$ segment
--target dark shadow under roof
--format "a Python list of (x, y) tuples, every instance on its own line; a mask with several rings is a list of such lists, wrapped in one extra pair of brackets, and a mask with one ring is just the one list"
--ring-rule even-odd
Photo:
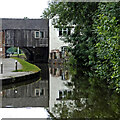
[(48, 29), (49, 24), (49, 20), (47, 19), (16, 19), (2, 18), (2, 28), (3, 30), (10, 29)]

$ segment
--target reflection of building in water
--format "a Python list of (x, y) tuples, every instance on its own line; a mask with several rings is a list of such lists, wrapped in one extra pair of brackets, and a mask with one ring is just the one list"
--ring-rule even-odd
[(70, 99), (72, 94), (72, 91), (68, 89), (64, 89), (66, 90), (59, 90), (59, 97), (55, 100), (59, 100), (66, 99), (64, 98)]
[[(71, 80), (71, 74), (70, 76), (68, 70), (64, 69), (61, 67), (52, 66), (49, 70), (50, 70), (49, 85), (50, 83), (50, 91), (49, 95), (50, 93), (49, 108), (49, 112), (53, 114), (52, 115), (56, 118), (57, 118), (61, 117), (64, 113), (69, 115), (73, 113), (73, 111), (79, 111), (83, 110), (86, 106), (86, 98), (81, 98), (75, 99), (74, 96), (75, 95), (74, 91), (75, 87), (74, 86), (70, 87), (67, 86), (70, 85), (72, 81)], [(80, 104), (81, 106), (77, 105)]]
[(61, 80), (69, 80), (70, 75), (69, 74), (68, 70), (65, 70), (61, 68), (52, 68), (52, 67), (48, 70), (50, 70), (50, 73), (52, 76), (61, 77)]
[(35, 82), (31, 84), (25, 85), (15, 88), (4, 90), (2, 92), (2, 97), (3, 95), (2, 102), (2, 107), (8, 107), (6, 106), (17, 107), (42, 107), (40, 106), (48, 107), (49, 105), (49, 92), (48, 88), (49, 90), (48, 80), (42, 80)]
[(64, 84), (66, 84), (71, 81), (70, 80), (71, 75), (70, 77), (68, 70), (65, 69), (60, 67), (56, 68), (58, 67), (53, 67), (53, 66), (49, 68), (50, 72), (50, 76), (49, 81), (50, 87), (50, 91), (49, 95), (50, 93), (49, 107), (49, 111), (52, 112), (52, 108), (53, 110), (55, 104), (59, 102), (61, 99), (65, 99), (66, 97), (70, 99), (70, 97), (72, 93), (71, 91), (73, 91)]
[(49, 56), (49, 59), (56, 59), (67, 58), (68, 56), (68, 51), (66, 46), (62, 46), (64, 47), (61, 47), (61, 50), (57, 49), (51, 50), (51, 52)]

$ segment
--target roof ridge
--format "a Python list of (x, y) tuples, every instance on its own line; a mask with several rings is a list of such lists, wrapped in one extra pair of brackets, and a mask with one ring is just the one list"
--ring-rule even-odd
[(48, 19), (12, 19), (8, 18), (10, 19), (4, 18), (6, 19), (2, 19), (2, 28), (5, 29), (40, 29), (47, 28), (49, 23)]

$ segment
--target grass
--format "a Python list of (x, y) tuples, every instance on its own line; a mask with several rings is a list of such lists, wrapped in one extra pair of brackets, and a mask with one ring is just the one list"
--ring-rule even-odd
[(15, 57), (11, 57), (16, 60), (22, 65), (22, 69), (16, 71), (16, 70), (13, 72), (28, 72), (33, 71), (31, 72), (36, 72), (40, 71), (40, 68), (35, 65), (28, 62), (22, 59)]
[[(12, 55), (10, 56), (12, 57), (18, 57), (18, 54), (14, 54)], [(19, 54), (19, 56), (24, 56), (22, 57), (26, 58), (25, 54)]]
[[(19, 56), (25, 56), (25, 54), (19, 54)], [(11, 56), (18, 56), (18, 54), (14, 54)]]

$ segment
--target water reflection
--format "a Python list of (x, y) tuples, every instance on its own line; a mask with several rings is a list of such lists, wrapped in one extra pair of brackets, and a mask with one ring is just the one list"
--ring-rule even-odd
[[(67, 81), (66, 82), (64, 88), (62, 86), (62, 89), (57, 87), (57, 91), (59, 88), (58, 96), (59, 94), (59, 97), (64, 95), (65, 96), (60, 98), (62, 99), (56, 99), (58, 100), (54, 102), (54, 107), (51, 109), (50, 110), (52, 113), (52, 115), (58, 118), (93, 118), (91, 119), (100, 118), (109, 118), (116, 119), (120, 118), (120, 104), (119, 99), (120, 101), (120, 97), (118, 94), (111, 92), (113, 91), (108, 90), (106, 83), (101, 83), (95, 78), (91, 78), (87, 76), (89, 75), (84, 74), (83, 70), (78, 70), (73, 76), (72, 74), (71, 80)], [(68, 91), (68, 92), (64, 90), (65, 86)], [(89, 73), (89, 71), (86, 72)], [(57, 81), (56, 84), (58, 83)], [(93, 82), (94, 81), (96, 82)]]
[(66, 96), (69, 97), (67, 96), (71, 96), (72, 92), (71, 92), (73, 88), (70, 88), (65, 85), (69, 82), (70, 82), (71, 74), (70, 76), (69, 72), (68, 68), (67, 68), (63, 66), (57, 65), (59, 66), (53, 65), (51, 66), (49, 66), (50, 75), (49, 79), (50, 87), (50, 95), (49, 106), (49, 110), (52, 114), (53, 113), (53, 109), (55, 106), (55, 104), (58, 104), (61, 100), (66, 98)]
[(95, 78), (92, 78), (88, 76), (89, 71), (79, 70), (69, 68), (59, 65), (58, 66), (54, 65), (50, 66), (46, 65), (42, 64), (43, 65), (37, 65), (42, 69), (41, 74), (41, 80), (34, 81), (25, 83), (21, 83), (20, 85), (15, 85), (15, 84), (8, 88), (2, 90), (3, 101), (3, 107), (44, 107), (48, 109), (52, 116), (56, 117), (57, 118), (93, 118), (91, 119), (100, 118), (111, 118), (115, 119), (120, 118), (120, 96), (112, 91), (110, 91), (107, 87), (105, 82), (99, 82), (99, 80)]
[(62, 66), (58, 66), (52, 65), (53, 66), (49, 66), (49, 70), (51, 75), (54, 77), (61, 77), (61, 80), (69, 80), (70, 79), (70, 75), (69, 74), (68, 69)]
[(44, 80), (40, 80), (40, 81), (35, 82), (31, 84), (25, 85), (18, 87), (10, 89), (4, 90), (2, 92), (2, 97), (3, 95), (2, 102), (3, 100), (2, 105), (4, 107), (39, 107), (37, 106), (42, 107), (40, 106), (48, 107), (48, 81)]
[[(30, 79), (31, 83), (27, 81), (15, 84), (9, 85), (9, 87), (7, 88), (7, 87), (3, 87), (2, 94), (2, 106), (3, 108), (6, 107), (20, 108), (23, 107), (49, 107), (49, 86), (48, 71), (48, 67), (46, 66), (44, 66), (41, 72), (42, 72), (42, 78), (36, 81), (31, 81)], [(8, 89), (4, 89), (6, 88)], [(46, 71), (43, 71), (44, 70)]]

